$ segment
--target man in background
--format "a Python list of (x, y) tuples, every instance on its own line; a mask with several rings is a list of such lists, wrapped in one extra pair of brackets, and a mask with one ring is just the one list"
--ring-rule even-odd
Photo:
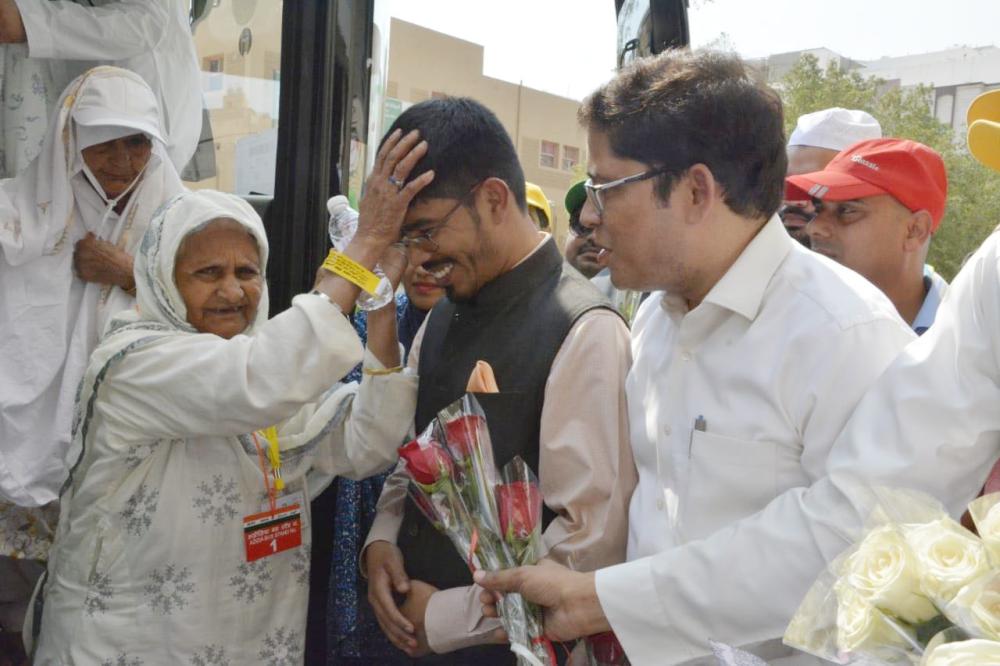
[[(564, 250), (564, 254), (566, 261), (598, 286), (606, 295), (610, 295), (610, 280), (607, 268), (607, 256), (601, 254), (601, 249), (594, 243), (592, 235), (593, 230), (580, 224), (579, 217), (586, 198), (583, 181), (573, 185), (567, 192), (565, 199), (565, 206), (569, 216), (569, 231)], [(602, 284), (597, 282), (595, 278), (600, 275), (607, 277)]]
[[(881, 138), (882, 132), (878, 121), (867, 112), (834, 107), (800, 116), (787, 144), (788, 166), (786, 176), (793, 176), (822, 170), (840, 151), (861, 140)], [(814, 212), (809, 201), (786, 201), (780, 213), (787, 230), (796, 240), (809, 247), (809, 238), (805, 229)]]
[(948, 284), (925, 264), (931, 240), (944, 215), (947, 191), (947, 176), (943, 160), (936, 151), (918, 142), (896, 139), (875, 139), (860, 142), (838, 154), (824, 169), (787, 178), (786, 199), (809, 199), (815, 215), (806, 227), (812, 249), (859, 273), (882, 290), (893, 303), (903, 320), (910, 324), (918, 335), (926, 331), (934, 321), (936, 311)]

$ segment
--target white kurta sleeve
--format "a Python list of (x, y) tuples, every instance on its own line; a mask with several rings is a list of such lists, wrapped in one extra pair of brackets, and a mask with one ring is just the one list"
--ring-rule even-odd
[[(382, 375), (363, 375), (361, 383), (339, 384), (316, 404), (306, 406), (294, 417), (279, 428), (279, 445), (293, 456), (299, 448), (309, 452), (313, 469), (309, 492), (319, 494), (337, 475), (359, 480), (385, 470), (398, 459), (397, 449), (403, 442), (410, 428), (416, 401), (417, 376), (409, 371)], [(365, 368), (384, 369), (372, 352), (366, 350), (363, 364)]]
[[(880, 319), (841, 330), (830, 329), (810, 342), (822, 353), (789, 352), (802, 363), (794, 370), (804, 375), (786, 386), (801, 388), (781, 398), (802, 430), (801, 464), (812, 486), (793, 488), (777, 496), (763, 510), (702, 539), (651, 556), (597, 572), (596, 585), (601, 605), (633, 664), (675, 663), (710, 654), (709, 638), (744, 647), (781, 637), (794, 611), (827, 560), (848, 546), (861, 523), (855, 503), (861, 501), (848, 482), (829, 479), (827, 463), (833, 442), (862, 396), (913, 335), (900, 320)], [(876, 448), (868, 450), (871, 458), (879, 455)]]
[(67, 0), (42, 1), (34, 0), (16, 0), (25, 27), (30, 58), (55, 58), (75, 60), (120, 60), (151, 52), (166, 34), (169, 26), (169, 4), (161, 0), (125, 0), (98, 7), (86, 7)]
[(316, 401), (362, 359), (363, 348), (351, 324), (336, 307), (318, 296), (300, 295), (293, 300), (293, 306), (264, 324), (254, 336), (236, 336), (228, 341), (211, 334), (171, 336), (131, 349), (109, 373), (101, 389), (103, 398), (97, 404), (104, 417), (144, 438), (165, 438), (239, 435), (288, 420), (305, 405)]

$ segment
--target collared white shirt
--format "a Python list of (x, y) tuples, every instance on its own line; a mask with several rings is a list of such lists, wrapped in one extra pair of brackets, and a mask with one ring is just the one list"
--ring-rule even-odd
[[(633, 664), (672, 664), (709, 654), (708, 639), (749, 647), (778, 638), (821, 565), (810, 564), (801, 587), (785, 585), (789, 569), (768, 566), (769, 560), (809, 528), (784, 518), (808, 486), (824, 475), (829, 448), (868, 386), (914, 336), (889, 300), (875, 287), (855, 273), (796, 244), (774, 216), (762, 229), (700, 305), (688, 312), (683, 299), (656, 292), (642, 305), (633, 329), (633, 366), (627, 381), (631, 439), (640, 480), (630, 506), (629, 562), (597, 572), (597, 592), (606, 614)], [(779, 645), (777, 652), (761, 652), (768, 659), (790, 653)]]

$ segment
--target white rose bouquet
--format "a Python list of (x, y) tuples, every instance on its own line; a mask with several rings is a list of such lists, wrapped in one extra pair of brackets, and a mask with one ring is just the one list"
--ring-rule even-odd
[[(1000, 571), (993, 572), (1000, 564), (989, 544), (951, 519), (937, 501), (913, 491), (874, 489), (877, 505), (872, 513), (871, 526), (862, 539), (835, 560), (818, 579), (790, 623), (784, 638), (786, 644), (837, 663), (870, 662), (916, 664), (929, 658), (930, 649), (944, 643), (973, 637), (1000, 641)], [(996, 542), (1000, 547), (1000, 508), (994, 513)], [(985, 501), (977, 508), (985, 517), (1000, 501), (987, 505)]]
[(1000, 664), (1000, 642), (978, 639), (974, 639), (941, 644), (926, 653), (919, 666), (981, 666), (989, 664)]

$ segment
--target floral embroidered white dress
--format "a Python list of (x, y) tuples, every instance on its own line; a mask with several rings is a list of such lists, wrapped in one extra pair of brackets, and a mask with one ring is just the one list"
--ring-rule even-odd
[[(75, 463), (61, 499), (60, 523), (51, 553), (35, 664), (133, 666), (192, 664), (302, 664), (306, 612), (311, 520), (328, 518), (304, 515), (301, 546), (248, 562), (244, 548), (243, 518), (268, 508), (264, 471), (251, 433), (277, 423), (286, 498), (296, 498), (308, 513), (308, 497), (334, 474), (360, 478), (384, 468), (396, 459), (395, 448), (371, 449), (367, 442), (402, 441), (410, 423), (393, 415), (412, 413), (417, 377), (405, 374), (366, 376), (360, 387), (335, 383), (362, 358), (362, 347), (347, 318), (321, 296), (299, 295), (290, 309), (266, 322), (266, 290), (250, 333), (227, 340), (191, 329), (172, 277), (180, 240), (210, 220), (222, 217), (238, 220), (256, 237), (264, 264), (267, 246), (260, 220), (244, 202), (224, 194), (203, 192), (180, 195), (156, 215), (136, 257), (138, 310), (121, 315), (96, 351), (81, 387), (69, 464)], [(379, 365), (373, 355), (365, 354), (366, 365)]]

